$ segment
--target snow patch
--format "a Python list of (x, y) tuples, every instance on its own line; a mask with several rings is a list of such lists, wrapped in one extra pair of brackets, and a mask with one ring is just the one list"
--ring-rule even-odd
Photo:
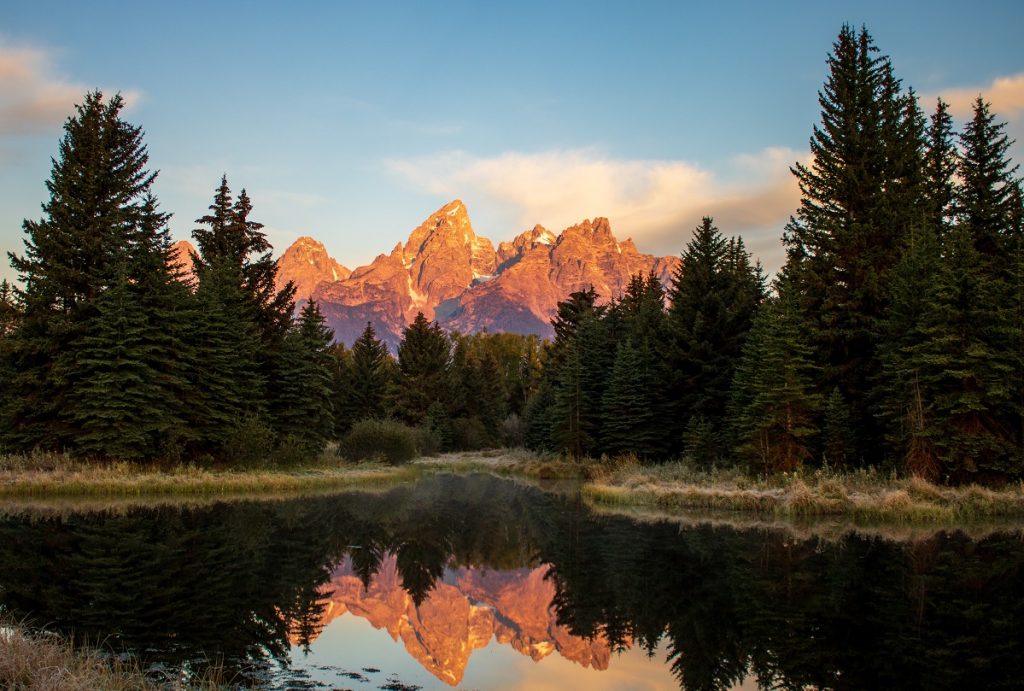
[(462, 208), (463, 207), (459, 204), (460, 205), (456, 205), (445, 214), (448, 216), (452, 216), (457, 215)]
[(338, 280), (338, 276), (337, 269), (332, 267), (331, 271), (332, 271), (333, 280), (336, 281)]
[(412, 278), (411, 276), (407, 276), (407, 283), (410, 296), (412, 300), (412, 305), (415, 307), (422, 307), (426, 302), (426, 296), (420, 293), (413, 287)]
[(307, 262), (308, 260), (309, 265), (314, 266), (315, 266), (315, 262), (313, 258), (308, 258)]

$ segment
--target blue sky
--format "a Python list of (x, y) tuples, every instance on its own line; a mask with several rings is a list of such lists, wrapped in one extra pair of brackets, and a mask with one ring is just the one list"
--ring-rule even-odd
[[(37, 217), (64, 120), (86, 89), (121, 90), (130, 102), (125, 118), (144, 127), (153, 167), (161, 172), (155, 189), (177, 238), (187, 238), (225, 171), (234, 190), (247, 188), (278, 252), (300, 235), (313, 235), (350, 268), (389, 250), (435, 209), (456, 196), (465, 200), (477, 232), (498, 242), (540, 222), (556, 231), (585, 217), (608, 216), (619, 239), (632, 236), (642, 251), (676, 255), (703, 214), (713, 214), (725, 234), (741, 234), (771, 270), (782, 261), (778, 235), (797, 198), (788, 166), (806, 154), (830, 46), (843, 22), (867, 25), (882, 52), (891, 56), (898, 76), (930, 100), (942, 93), (962, 112), (973, 95), (984, 92), (1016, 138), (1024, 141), (1024, 2), (805, 2), (797, 3), (651, 2), (222, 3), (35, 2), (0, 5), (0, 250), (21, 250), (22, 219)], [(14, 277), (4, 260), (0, 277)]]

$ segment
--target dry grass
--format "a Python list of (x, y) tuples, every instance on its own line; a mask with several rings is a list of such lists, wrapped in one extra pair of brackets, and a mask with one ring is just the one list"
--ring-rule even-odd
[(584, 495), (595, 503), (607, 505), (647, 506), (662, 510), (706, 509), (750, 512), (780, 518), (839, 516), (859, 522), (891, 522), (915, 524), (954, 524), (985, 519), (1024, 518), (1024, 482), (996, 490), (976, 486), (942, 487), (917, 477), (900, 478), (871, 471), (860, 471), (842, 474), (821, 471), (805, 474), (788, 474), (767, 478), (753, 478), (734, 470), (698, 472), (680, 463), (649, 467), (627, 462), (622, 467), (587, 483), (583, 489)]
[(302, 466), (279, 468), (217, 469), (188, 464), (164, 467), (123, 462), (83, 462), (58, 454), (30, 454), (0, 457), (0, 497), (23, 497), (158, 496), (162, 495), (191, 496), (261, 494), (272, 493), (283, 494), (387, 483), (414, 478), (419, 472), (411, 466), (385, 466), (378, 464), (350, 464), (336, 458), (316, 459)]
[(413, 464), (425, 470), (460, 473), (481, 472), (492, 473), (505, 476), (518, 476), (541, 480), (554, 479), (575, 479), (584, 477), (585, 468), (582, 464), (569, 461), (553, 455), (540, 455), (524, 449), (498, 449), (485, 451), (449, 453), (434, 457), (420, 459)]
[(22, 691), (89, 691), (154, 690), (215, 689), (223, 686), (218, 680), (218, 671), (214, 668), (202, 679), (186, 681), (179, 679), (152, 679), (145, 676), (134, 661), (107, 653), (100, 648), (78, 647), (56, 634), (44, 631), (31, 631), (18, 624), (0, 623), (0, 688)]

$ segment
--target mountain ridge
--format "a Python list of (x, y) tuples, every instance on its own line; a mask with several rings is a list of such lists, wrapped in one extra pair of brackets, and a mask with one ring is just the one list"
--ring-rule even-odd
[(304, 235), (284, 251), (278, 262), (278, 283), (295, 282), (299, 301), (316, 299), (337, 340), (350, 346), (369, 322), (392, 349), (397, 348), (403, 330), (419, 311), (445, 328), (466, 333), (482, 331), (507, 331), (549, 337), (553, 334), (550, 323), (559, 302), (575, 291), (593, 287), (604, 301), (622, 294), (632, 274), (654, 272), (666, 287), (680, 264), (679, 257), (662, 257), (641, 253), (630, 238), (618, 242), (606, 217), (589, 218), (556, 233), (538, 224), (495, 247), (491, 240), (475, 233), (465, 204), (457, 198), (436, 210), (411, 231), (405, 243), (398, 242), (388, 254), (378, 254), (371, 262), (350, 271), (333, 259), (320, 242)]

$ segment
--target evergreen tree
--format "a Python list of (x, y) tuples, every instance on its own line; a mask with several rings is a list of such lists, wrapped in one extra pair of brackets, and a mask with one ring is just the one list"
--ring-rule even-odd
[(118, 271), (130, 262), (135, 232), (146, 222), (148, 193), (157, 174), (147, 170), (148, 157), (141, 129), (119, 119), (124, 102), (119, 94), (105, 101), (100, 91), (90, 92), (65, 124), (63, 138), (46, 184), (50, 197), (42, 206), (44, 217), (38, 221), (24, 221), (25, 255), (10, 255), (12, 266), (19, 272), (24, 288), (18, 295), (24, 314), (8, 345), (8, 366), (13, 373), (1, 426), (6, 443), (13, 448), (27, 449), (37, 446), (56, 448), (70, 444), (73, 431), (68, 425), (70, 385), (57, 361), (74, 362), (93, 324), (99, 297), (117, 281)]
[(861, 446), (856, 454), (862, 463), (883, 455), (882, 435), (873, 411), (878, 407), (871, 390), (881, 370), (877, 339), (879, 324), (887, 308), (886, 293), (890, 270), (899, 260), (907, 227), (918, 215), (918, 205), (904, 203), (919, 192), (922, 121), (912, 93), (902, 98), (888, 58), (879, 56), (868, 31), (843, 27), (828, 59), (829, 75), (818, 100), (822, 109), (821, 125), (814, 128), (810, 143), (813, 162), (810, 166), (798, 163), (792, 168), (801, 189), (801, 204), (796, 217), (789, 220), (784, 237), (788, 257), (783, 273), (816, 350), (815, 359), (823, 364), (821, 391), (838, 387), (851, 406), (852, 422), (861, 432)]
[(602, 319), (605, 310), (593, 308), (580, 314), (570, 341), (566, 344), (561, 367), (557, 370), (553, 394), (553, 403), (550, 414), (553, 447), (577, 458), (593, 455), (600, 452), (600, 431), (603, 425), (601, 404), (613, 362), (612, 344)]
[(819, 395), (814, 392), (813, 383), (816, 374), (811, 347), (807, 343), (794, 299), (783, 286), (778, 296), (766, 302), (757, 315), (751, 332), (745, 344), (733, 385), (730, 407), (731, 435), (734, 440), (736, 453), (762, 472), (793, 471), (811, 457), (813, 436), (817, 433), (815, 422), (821, 403)]
[(413, 323), (403, 331), (403, 337), (398, 350), (398, 378), (391, 388), (389, 398), (389, 407), (399, 419), (414, 425), (423, 422), (432, 403), (439, 402), (446, 408), (449, 400), (449, 371), (451, 360), (451, 341), (436, 322), (428, 322), (422, 313), (418, 313)]
[(344, 390), (340, 392), (338, 418), (339, 434), (348, 430), (354, 422), (367, 418), (383, 418), (385, 414), (386, 395), (393, 375), (393, 362), (384, 343), (376, 337), (376, 333), (371, 323), (367, 322), (366, 327), (358, 339), (353, 343), (346, 373)]
[(20, 318), (20, 311), (14, 290), (6, 279), (0, 281), (0, 338), (7, 337), (15, 330)]
[(822, 460), (833, 468), (844, 468), (855, 446), (854, 440), (855, 436), (850, 420), (849, 409), (847, 404), (838, 388), (835, 386), (825, 402), (822, 429)]
[(91, 321), (90, 333), (82, 338), (74, 363), (68, 366), (65, 375), (72, 386), (65, 415), (75, 434), (71, 442), (79, 455), (109, 458), (137, 459), (155, 456), (162, 441), (170, 431), (184, 426), (184, 420), (168, 409), (163, 386), (164, 376), (152, 367), (155, 358), (148, 334), (151, 324), (125, 273), (114, 285), (103, 292), (95, 302), (96, 314)]
[(334, 435), (334, 421), (332, 361), (330, 351), (334, 333), (328, 328), (316, 302), (311, 300), (301, 310), (299, 319), (286, 336), (278, 385), (277, 407), (272, 412), (275, 428), (282, 437), (282, 443), (309, 455), (318, 455)]
[(938, 460), (943, 478), (952, 481), (965, 481), (992, 475), (1015, 476), (1021, 474), (1005, 412), (1015, 404), (1014, 373), (1019, 351), (1006, 350), (1006, 310), (997, 297), (998, 283), (987, 279), (972, 233), (966, 225), (958, 225), (947, 235), (943, 261), (936, 276), (934, 291), (920, 322), (924, 337), (907, 355), (915, 365), (921, 388), (921, 424), (915, 434), (922, 438), (914, 446), (927, 446)]
[(692, 419), (702, 419), (713, 436), (723, 427), (733, 373), (754, 314), (763, 296), (764, 287), (759, 268), (752, 265), (741, 241), (724, 239), (710, 217), (705, 217), (684, 251), (680, 267), (673, 279), (669, 294), (670, 305), (667, 315), (668, 336), (671, 344), (668, 359), (674, 376), (671, 385), (671, 398), (677, 405), (675, 418), (685, 425)]
[(241, 288), (241, 273), (236, 265), (215, 260), (198, 267), (197, 317), (193, 333), (196, 358), (203, 366), (190, 371), (193, 396), (191, 410), (191, 424), (198, 432), (203, 446), (209, 450), (223, 450), (235, 432), (250, 418), (260, 418), (266, 414), (265, 384), (259, 368), (260, 339), (255, 324), (252, 304)]
[(959, 169), (961, 181), (957, 192), (956, 213), (958, 222), (968, 228), (976, 250), (988, 267), (988, 274), (994, 278), (1005, 279), (1008, 274), (1008, 258), (1012, 256), (1013, 221), (1016, 212), (1015, 197), (1018, 181), (1015, 177), (1018, 166), (1012, 165), (1007, 153), (1012, 143), (1004, 132), (1005, 123), (997, 122), (987, 103), (979, 96), (974, 105), (973, 115), (960, 138), (962, 146)]
[(602, 450), (610, 454), (631, 452), (648, 459), (663, 457), (667, 451), (665, 407), (662, 403), (663, 370), (655, 367), (658, 361), (644, 339), (637, 346), (630, 336), (618, 345), (608, 387), (603, 396), (603, 427), (601, 431)]
[(957, 155), (954, 137), (952, 116), (948, 113), (948, 104), (938, 98), (935, 112), (931, 117), (926, 136), (927, 144), (924, 161), (926, 178), (925, 193), (926, 213), (930, 224), (937, 237), (943, 237), (950, 224), (955, 211), (956, 191)]

